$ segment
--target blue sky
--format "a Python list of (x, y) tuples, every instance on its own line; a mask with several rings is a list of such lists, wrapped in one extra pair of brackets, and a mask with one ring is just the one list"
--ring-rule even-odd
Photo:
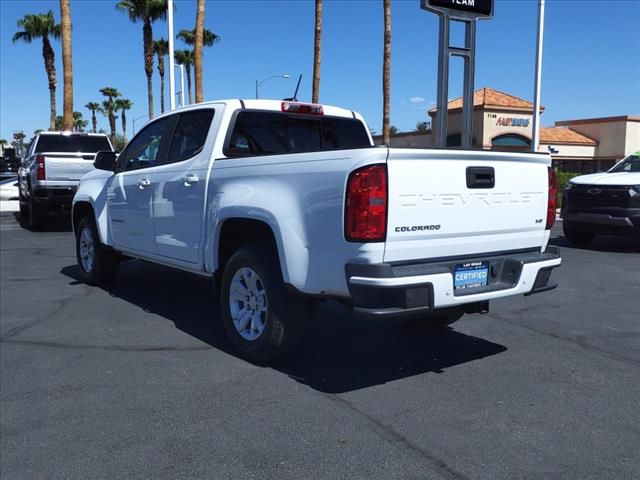
[[(640, 0), (547, 0), (542, 91), (543, 125), (551, 125), (557, 120), (640, 113)], [(264, 98), (281, 98), (292, 95), (298, 74), (304, 74), (298, 99), (310, 101), (313, 58), (314, 1), (310, 0), (272, 1), (214, 1), (207, 2), (206, 27), (221, 36), (221, 42), (205, 50), (204, 91), (206, 99), (254, 97), (255, 80), (281, 73), (293, 75), (290, 80), (274, 79), (262, 84), (259, 95)], [(374, 130), (381, 130), (383, 25), (382, 0), (324, 1), (322, 70), (320, 101), (360, 111)], [(102, 100), (98, 90), (105, 86), (114, 86), (135, 104), (129, 116), (130, 120), (146, 114), (146, 79), (143, 68), (142, 26), (130, 22), (111, 0), (72, 0), (75, 108), (89, 118), (86, 102)], [(29, 137), (35, 129), (48, 127), (49, 99), (40, 43), (14, 45), (10, 39), (16, 30), (16, 20), (24, 15), (52, 10), (59, 22), (59, 1), (0, 0), (0, 136), (10, 140), (14, 130), (23, 130)], [(417, 122), (426, 120), (426, 109), (436, 100), (438, 17), (419, 8), (419, 0), (392, 0), (392, 48), (391, 123), (403, 131), (412, 130)], [(487, 86), (532, 100), (537, 6), (536, 0), (495, 0), (495, 18), (479, 23), (477, 41), (476, 88)], [(176, 0), (175, 29), (193, 28), (195, 21), (195, 0)], [(58, 79), (58, 113), (62, 112), (62, 67), (60, 42), (54, 42)], [(461, 67), (453, 63), (450, 97), (459, 96), (462, 84)], [(166, 22), (154, 23), (154, 37), (167, 37)], [(159, 77), (154, 67), (155, 112), (159, 112)], [(108, 129), (105, 117), (99, 117), (99, 127)], [(147, 119), (138, 119), (137, 128)], [(177, 41), (176, 48), (186, 48)]]

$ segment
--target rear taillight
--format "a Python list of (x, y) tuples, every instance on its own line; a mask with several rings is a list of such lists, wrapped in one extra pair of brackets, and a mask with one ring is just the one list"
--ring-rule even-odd
[(303, 114), (320, 115), (324, 114), (322, 105), (314, 104), (297, 103), (285, 101), (281, 102), (281, 108), (282, 112)]
[(46, 178), (45, 163), (45, 157), (41, 155), (37, 155), (39, 156), (36, 156), (37, 170), (36, 176), (37, 180), (45, 180)]
[(550, 229), (554, 225), (556, 217), (557, 199), (557, 188), (556, 173), (550, 166), (548, 169), (548, 205), (547, 214), (546, 229)]
[(386, 237), (388, 195), (387, 190), (387, 166), (377, 164), (361, 168), (351, 173), (347, 183), (345, 217), (345, 236), (348, 241), (365, 242), (384, 241)]

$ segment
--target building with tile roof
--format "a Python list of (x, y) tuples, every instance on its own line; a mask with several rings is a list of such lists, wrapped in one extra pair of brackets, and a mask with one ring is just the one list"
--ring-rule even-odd
[[(550, 152), (555, 166), (562, 170), (588, 173), (609, 168), (618, 160), (640, 149), (640, 116), (635, 115), (574, 120), (556, 122), (555, 127), (541, 128), (539, 152)], [(533, 102), (487, 87), (474, 91), (473, 128), (473, 147), (491, 150), (530, 151), (532, 138), (533, 110)], [(448, 128), (447, 147), (459, 147), (461, 143), (462, 115), (463, 98), (457, 98), (448, 102)], [(430, 131), (426, 133), (412, 132), (400, 133), (392, 137), (391, 145), (402, 147), (434, 147), (435, 137)], [(432, 124), (437, 123), (438, 108), (432, 108), (427, 112)], [(374, 137), (377, 142), (381, 141), (380, 137)]]

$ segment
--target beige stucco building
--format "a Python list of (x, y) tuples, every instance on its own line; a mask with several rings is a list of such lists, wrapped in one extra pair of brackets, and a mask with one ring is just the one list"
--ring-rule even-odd
[[(555, 166), (561, 170), (587, 173), (609, 168), (618, 160), (633, 152), (640, 150), (640, 115), (629, 115), (625, 116), (561, 121), (549, 128), (541, 128), (539, 151), (551, 153)], [(532, 140), (533, 104), (526, 100), (489, 88), (483, 88), (474, 92), (473, 148), (518, 151), (529, 151)], [(455, 147), (461, 145), (462, 99), (458, 98), (448, 102), (448, 146)], [(401, 147), (434, 147), (435, 136), (430, 133), (408, 132), (394, 135), (391, 140), (391, 145)], [(428, 112), (432, 125), (437, 121), (438, 109), (432, 109)], [(380, 137), (375, 137), (376, 143), (380, 143)]]

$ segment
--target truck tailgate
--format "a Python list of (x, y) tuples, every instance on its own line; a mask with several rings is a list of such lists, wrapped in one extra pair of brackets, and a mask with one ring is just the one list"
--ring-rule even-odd
[(520, 250), (541, 247), (546, 239), (545, 231), (548, 199), (548, 168), (550, 161), (547, 155), (517, 153), (472, 151), (401, 149), (390, 148), (388, 160), (388, 224), (384, 258), (385, 262), (397, 262)]
[(45, 173), (47, 181), (73, 181), (78, 182), (83, 175), (94, 169), (93, 161), (96, 154), (55, 153), (41, 153), (45, 158)]

